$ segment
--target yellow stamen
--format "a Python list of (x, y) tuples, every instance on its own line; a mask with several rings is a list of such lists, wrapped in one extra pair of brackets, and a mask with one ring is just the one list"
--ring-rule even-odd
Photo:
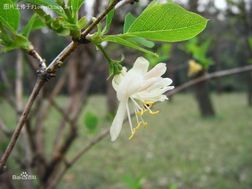
[(149, 112), (151, 115), (155, 115), (159, 113), (158, 109), (157, 111), (153, 111), (149, 109)]
[(141, 111), (136, 112), (136, 115), (141, 116), (147, 111), (145, 109), (141, 109)]
[(155, 103), (152, 101), (148, 101), (144, 102), (144, 104), (148, 104), (151, 105)]
[(143, 126), (146, 127), (148, 126), (148, 123), (147, 122), (143, 122)]
[(142, 122), (139, 122), (136, 127), (136, 129), (137, 131), (140, 127)]
[(132, 132), (129, 138), (130, 141), (133, 137), (134, 137), (135, 133), (136, 132)]

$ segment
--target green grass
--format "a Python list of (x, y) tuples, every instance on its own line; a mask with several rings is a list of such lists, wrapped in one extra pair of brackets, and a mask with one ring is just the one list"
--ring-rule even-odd
[[(193, 96), (189, 95), (176, 95), (172, 101), (165, 103), (159, 104), (153, 109), (159, 109), (161, 114), (145, 117), (149, 124), (147, 128), (141, 128), (133, 140), (129, 141), (129, 127), (127, 123), (125, 124), (121, 135), (115, 143), (111, 143), (108, 137), (98, 144), (84, 156), (80, 160), (75, 166), (68, 171), (59, 188), (71, 188), (120, 189), (129, 188), (125, 182), (125, 177), (139, 178), (143, 186), (148, 189), (168, 189), (169, 186), (175, 185), (180, 189), (252, 189), (252, 108), (247, 107), (245, 94), (226, 94), (222, 95), (214, 95), (213, 100), (217, 114), (216, 118), (206, 119), (201, 119)], [(88, 105), (86, 109), (100, 115), (98, 132), (109, 125), (104, 118), (106, 115), (106, 102), (104, 97), (100, 96), (90, 97)], [(68, 157), (70, 158), (88, 142), (95, 134), (89, 134), (83, 123), (84, 115), (79, 121), (82, 126), (79, 131), (79, 137), (70, 152)], [(59, 115), (53, 111), (47, 123), (47, 134), (48, 150), (50, 147), (58, 121)], [(7, 123), (15, 123), (6, 109), (0, 108), (0, 114)], [(64, 101), (63, 97), (60, 101)]]

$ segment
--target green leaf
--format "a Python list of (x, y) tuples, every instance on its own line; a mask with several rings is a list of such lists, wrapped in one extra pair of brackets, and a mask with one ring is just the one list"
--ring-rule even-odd
[(155, 43), (151, 41), (146, 40), (145, 38), (139, 37), (135, 37), (133, 38), (129, 38), (128, 40), (135, 42), (138, 44), (148, 48), (153, 48), (155, 45)]
[(45, 6), (49, 8), (60, 16), (61, 16), (65, 17), (65, 14), (63, 8), (53, 0), (24, 0), (24, 2), (25, 2), (41, 6)]
[(145, 49), (141, 47), (136, 43), (132, 42), (121, 37), (116, 35), (109, 35), (105, 36), (102, 40), (103, 41), (111, 42), (119, 44), (125, 46), (132, 48), (145, 53), (148, 54), (150, 54), (154, 56), (158, 56), (157, 54)]
[(203, 31), (207, 24), (207, 20), (201, 16), (194, 13), (190, 12), (179, 6), (173, 3), (160, 4), (158, 3), (152, 3), (151, 6), (147, 7), (139, 17), (133, 22), (128, 30), (125, 34), (121, 34), (122, 37), (136, 36), (145, 38), (149, 40), (155, 41), (174, 42), (186, 40), (194, 37), (198, 34)]
[(173, 184), (169, 187), (167, 188), (169, 189), (177, 189), (177, 186), (174, 184)]
[(25, 50), (30, 50), (31, 45), (29, 41), (26, 37), (25, 37), (21, 35), (17, 34), (10, 39), (12, 40), (4, 41), (3, 42), (4, 47), (1, 50), (6, 52), (9, 51), (19, 48), (21, 48)]
[(8, 27), (10, 27), (14, 30), (17, 31), (19, 26), (20, 18), (20, 13), (16, 6), (17, 5), (10, 0), (1, 0), (0, 3), (0, 17), (6, 21), (2, 24), (4, 24), (8, 23)]
[(84, 27), (85, 29), (85, 27), (87, 24), (88, 23), (86, 17), (82, 17), (78, 22), (78, 24), (77, 24), (79, 29), (82, 30)]
[(129, 29), (132, 24), (136, 19), (137, 18), (130, 13), (128, 13), (125, 18), (124, 22), (123, 33), (129, 32), (128, 31)]
[(31, 31), (39, 29), (45, 26), (44, 22), (43, 22), (37, 14), (33, 14), (33, 15), (28, 22), (24, 28), (22, 33), (23, 33), (24, 36), (28, 37)]
[(113, 18), (115, 13), (115, 9), (113, 9), (107, 14), (106, 19), (106, 23), (102, 33), (107, 33), (109, 31)]
[(124, 183), (129, 187), (127, 188), (134, 189), (141, 189), (142, 187), (141, 181), (141, 177), (135, 178), (130, 174), (129, 175), (125, 175), (123, 178)]
[(97, 115), (91, 112), (87, 112), (85, 115), (84, 120), (85, 125), (89, 131), (93, 132), (95, 131), (98, 124), (98, 117), (96, 116)]
[(79, 10), (83, 4), (84, 4), (85, 0), (69, 0), (69, 4), (71, 8), (72, 12), (72, 16), (76, 21), (78, 18), (78, 14)]
[(186, 47), (186, 52), (191, 54), (192, 55), (194, 59), (196, 59), (199, 64), (201, 64), (206, 70), (212, 63), (213, 65), (213, 61), (212, 59), (207, 57), (207, 53), (209, 49), (213, 39), (209, 38), (200, 44), (197, 38), (191, 39), (193, 40), (188, 41), (185, 47)]

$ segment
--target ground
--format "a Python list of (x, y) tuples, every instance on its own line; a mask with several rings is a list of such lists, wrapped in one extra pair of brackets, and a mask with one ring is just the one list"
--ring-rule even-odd
[[(114, 189), (124, 189), (128, 188), (137, 189), (140, 184), (146, 189), (176, 189), (248, 189), (252, 188), (252, 108), (247, 107), (245, 94), (232, 94), (212, 95), (217, 115), (215, 118), (203, 119), (201, 118), (192, 95), (177, 95), (169, 102), (159, 104), (153, 108), (159, 109), (160, 113), (155, 116), (148, 116), (145, 120), (149, 122), (148, 128), (141, 128), (133, 140), (129, 141), (129, 128), (127, 123), (125, 124), (121, 135), (115, 143), (111, 143), (108, 137), (98, 144), (84, 156), (80, 160), (76, 165), (67, 172), (59, 188), (70, 188), (105, 189), (109, 188)], [(89, 133), (83, 124), (85, 112), (80, 120), (81, 127), (79, 131), (79, 136), (70, 152), (69, 159), (79, 150), (93, 137), (103, 129), (110, 126), (104, 117), (106, 116), (105, 109), (106, 102), (104, 96), (94, 96), (90, 98), (86, 111), (90, 111), (99, 114), (99, 125), (96, 133)], [(53, 140), (54, 133), (56, 129), (58, 115), (53, 111), (47, 125), (47, 135), (48, 149), (51, 148), (50, 144)], [(0, 116), (4, 115), (5, 121), (11, 123), (11, 117), (6, 109), (0, 108)], [(64, 97), (59, 101), (64, 101)]]

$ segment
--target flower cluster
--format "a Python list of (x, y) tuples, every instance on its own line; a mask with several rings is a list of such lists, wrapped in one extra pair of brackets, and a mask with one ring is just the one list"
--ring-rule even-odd
[[(124, 119), (127, 114), (131, 131), (129, 139), (133, 139), (132, 138), (138, 129), (142, 126), (146, 126), (147, 122), (144, 121), (143, 116), (144, 112), (149, 112), (151, 114), (157, 114), (159, 111), (152, 111), (151, 108), (154, 103), (158, 101), (164, 101), (168, 99), (164, 94), (165, 92), (174, 88), (174, 86), (169, 86), (172, 84), (172, 80), (168, 78), (164, 78), (160, 77), (166, 72), (166, 63), (160, 63), (158, 64), (148, 72), (149, 63), (144, 57), (138, 57), (133, 66), (129, 71), (124, 67), (119, 75), (116, 75), (113, 79), (112, 83), (117, 95), (118, 101), (119, 99), (119, 104), (117, 112), (110, 129), (111, 140), (114, 141), (118, 138), (123, 124)], [(136, 118), (136, 127), (133, 126), (131, 119), (130, 105), (129, 102), (131, 102)]]

